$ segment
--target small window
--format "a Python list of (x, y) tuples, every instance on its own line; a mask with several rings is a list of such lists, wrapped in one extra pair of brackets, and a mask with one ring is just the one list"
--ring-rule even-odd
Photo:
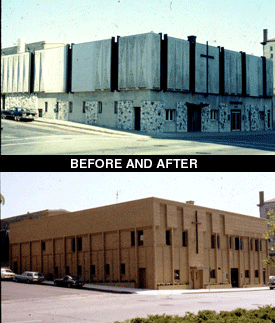
[(102, 103), (100, 100), (98, 103), (98, 113), (102, 113)]
[(70, 268), (71, 267), (67, 266), (65, 268), (65, 273), (66, 275), (70, 275)]
[(171, 245), (171, 234), (170, 230), (166, 230), (166, 245)]
[(235, 250), (239, 250), (239, 244), (240, 246), (239, 239), (237, 236), (235, 239)]
[(270, 128), (271, 126), (271, 113), (269, 109), (267, 112), (267, 127)]
[(73, 102), (69, 102), (69, 113), (72, 113), (73, 111)]
[(250, 250), (253, 251), (253, 239), (250, 239)]
[(273, 59), (273, 53), (271, 53), (270, 58), (271, 59)]
[(83, 101), (83, 105), (82, 110), (83, 113), (86, 113), (86, 103), (87, 102)]
[(232, 237), (229, 238), (230, 249), (232, 249)]
[(259, 276), (259, 271), (257, 270), (255, 270), (255, 278), (258, 278)]
[(96, 272), (95, 265), (92, 265), (91, 268), (91, 276), (95, 276)]
[(218, 118), (218, 110), (211, 110), (211, 120), (217, 120)]
[(48, 102), (45, 102), (45, 112), (48, 112)]
[(176, 112), (174, 109), (166, 109), (166, 120), (169, 121), (173, 121), (175, 120), (175, 116)]
[(185, 231), (183, 232), (182, 233), (182, 245), (185, 247), (187, 247), (188, 243), (188, 239), (187, 232)]
[(210, 271), (210, 278), (216, 278), (215, 274), (215, 270), (214, 269)]
[(54, 267), (54, 272), (55, 276), (58, 276), (58, 267)]
[(77, 237), (77, 249), (78, 251), (82, 251), (82, 237)]
[(135, 231), (131, 231), (131, 246), (135, 246)]
[(270, 46), (270, 51), (273, 51), (273, 46)]
[(55, 112), (58, 113), (59, 111), (59, 101), (58, 103), (57, 101), (56, 106)]
[(245, 278), (249, 278), (249, 270), (245, 270)]
[(75, 252), (75, 238), (72, 238), (71, 243), (71, 248), (72, 252)]
[(255, 251), (258, 251), (258, 240), (255, 240)]
[(240, 250), (243, 250), (244, 246), (243, 245), (243, 238), (240, 238)]
[(143, 246), (143, 230), (139, 230), (141, 231), (138, 231), (138, 246)]
[(221, 236), (217, 235), (217, 247), (219, 250), (220, 246), (220, 237)]
[(260, 240), (260, 251), (262, 251), (262, 240)]
[(82, 266), (78, 265), (77, 268), (77, 275), (80, 276), (82, 275)]
[(125, 275), (125, 264), (121, 264), (121, 269), (120, 267), (121, 271), (121, 275)]
[(174, 270), (174, 280), (180, 280), (180, 270)]
[(110, 266), (111, 265), (107, 264), (105, 266), (105, 272), (106, 276), (110, 275)]
[(44, 251), (46, 250), (46, 245), (45, 241), (42, 241), (41, 244), (41, 250)]
[(116, 100), (114, 103), (114, 114), (117, 114), (118, 110), (118, 103)]
[(211, 235), (211, 248), (214, 249), (215, 249), (215, 235)]

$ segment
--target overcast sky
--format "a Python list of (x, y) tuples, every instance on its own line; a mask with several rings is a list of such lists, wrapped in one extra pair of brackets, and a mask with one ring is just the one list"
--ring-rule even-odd
[(197, 35), (197, 42), (204, 43), (208, 40), (210, 45), (221, 46), (231, 50), (242, 51), (259, 56), (262, 56), (262, 39), (263, 29), (269, 29), (269, 38), (275, 38), (275, 25), (274, 20), (275, 4), (274, 0), (150, 0), (99, 0), (76, 0), (2, 0), (2, 47), (14, 46), (19, 38), (23, 38), (27, 43), (39, 41), (74, 43), (79, 43), (108, 38), (119, 35), (121, 36), (148, 32), (165, 33), (171, 36), (186, 39), (188, 35)]
[(259, 202), (259, 191), (264, 191), (266, 201), (275, 197), (275, 173), (186, 173), (182, 172), (174, 173), (163, 173), (159, 172), (149, 173), (118, 173), (107, 172), (103, 173), (1, 173), (1, 192), (5, 198), (5, 205), (1, 206), (1, 218), (4, 218), (47, 209), (65, 209), (72, 211), (85, 209), (153, 196), (183, 202), (194, 200), (197, 205), (259, 217), (259, 210), (257, 206)]

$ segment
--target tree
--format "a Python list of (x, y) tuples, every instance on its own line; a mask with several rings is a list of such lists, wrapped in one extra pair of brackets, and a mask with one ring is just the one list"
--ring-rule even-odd
[(3, 205), (5, 204), (5, 200), (4, 196), (0, 193), (0, 204), (4, 204)]
[[(268, 225), (268, 230), (265, 234), (266, 239), (268, 239), (274, 236), (275, 236), (275, 217), (274, 210), (270, 210), (267, 214), (268, 214), (268, 218), (266, 221), (266, 222)], [(275, 263), (275, 258), (273, 258), (269, 255), (267, 260), (264, 260), (265, 263), (269, 265), (274, 265)], [(273, 254), (275, 250), (275, 244), (274, 244), (268, 249), (272, 252), (270, 253)]]

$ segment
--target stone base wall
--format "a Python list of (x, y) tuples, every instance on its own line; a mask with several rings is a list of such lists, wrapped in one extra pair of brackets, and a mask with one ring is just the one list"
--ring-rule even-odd
[(117, 125), (119, 129), (128, 130), (133, 130), (133, 101), (118, 101), (117, 114)]
[(63, 120), (68, 121), (69, 119), (69, 102), (67, 101), (58, 101), (57, 100), (59, 109), (57, 115), (58, 120)]
[(5, 98), (5, 110), (7, 110), (12, 107), (18, 107), (34, 109), (37, 111), (38, 111), (38, 98), (36, 94), (10, 94), (12, 95), (7, 95)]
[(86, 124), (95, 125), (97, 125), (98, 121), (98, 101), (87, 101), (85, 102), (86, 120)]
[(177, 132), (187, 132), (187, 106), (185, 102), (177, 102), (177, 111), (176, 128)]
[(150, 133), (160, 133), (164, 132), (165, 118), (165, 106), (164, 102), (158, 101), (153, 102), (149, 101), (142, 101), (141, 106), (141, 131), (144, 131)]

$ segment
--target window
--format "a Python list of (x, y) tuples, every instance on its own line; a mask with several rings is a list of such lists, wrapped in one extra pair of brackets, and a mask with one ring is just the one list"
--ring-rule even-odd
[(245, 270), (245, 278), (249, 278), (249, 270)]
[(71, 243), (71, 249), (74, 253), (75, 251), (75, 238), (72, 238)]
[(54, 267), (54, 272), (55, 276), (58, 276), (58, 267)]
[(239, 239), (237, 236), (235, 239), (235, 250), (239, 250)]
[(135, 231), (131, 231), (131, 246), (135, 246)]
[(271, 60), (273, 57), (273, 53), (271, 53), (270, 58)]
[(57, 101), (56, 106), (55, 112), (58, 113), (59, 111), (59, 101), (58, 103)]
[(180, 280), (180, 270), (174, 270), (174, 280)]
[(270, 51), (273, 51), (273, 46), (270, 46)]
[(211, 235), (211, 248), (214, 249), (215, 249), (215, 235)]
[(243, 250), (243, 238), (240, 238), (240, 250)]
[(258, 240), (255, 240), (255, 251), (258, 251)]
[(114, 114), (117, 114), (118, 110), (118, 103), (116, 100), (114, 103)]
[(215, 270), (214, 269), (210, 271), (210, 278), (215, 278)]
[(71, 267), (67, 266), (65, 268), (65, 273), (66, 275), (70, 275), (70, 268)]
[(138, 246), (143, 246), (143, 230), (139, 230), (141, 231), (138, 231)]
[(107, 264), (105, 266), (105, 272), (106, 276), (110, 275), (110, 266), (111, 265)]
[(77, 237), (77, 251), (82, 251), (82, 237)]
[(77, 276), (81, 276), (82, 274), (82, 266), (78, 265), (77, 268)]
[(174, 121), (175, 119), (175, 115), (176, 111), (173, 109), (166, 109), (166, 120), (169, 121)]
[(171, 245), (171, 234), (170, 230), (166, 230), (166, 245)]
[(250, 243), (250, 249), (252, 252), (253, 248), (253, 240), (251, 238)]
[(96, 272), (95, 265), (92, 265), (91, 268), (91, 276), (95, 276)]
[(217, 120), (218, 118), (218, 110), (211, 110), (211, 120)]
[(73, 111), (73, 102), (69, 102), (69, 113), (72, 113)]
[(217, 235), (217, 247), (219, 250), (220, 246), (220, 237), (221, 236)]
[(83, 113), (86, 113), (86, 103), (87, 102), (83, 101), (83, 105), (82, 110)]
[(125, 264), (121, 264), (121, 269), (120, 267), (121, 275), (125, 275)]
[(258, 278), (259, 277), (259, 273), (258, 270), (255, 270), (255, 278)]
[(230, 248), (231, 250), (232, 248), (232, 238), (231, 236), (229, 240)]
[(185, 231), (183, 232), (182, 233), (182, 245), (185, 247), (187, 247), (188, 243), (188, 239), (187, 232)]
[(44, 251), (46, 250), (46, 245), (45, 241), (42, 241), (41, 244), (41, 250)]
[(45, 102), (45, 112), (48, 112), (48, 102)]
[(267, 127), (270, 128), (271, 126), (271, 113), (269, 109), (267, 112)]
[(260, 240), (260, 251), (262, 251), (262, 240)]
[(102, 113), (102, 103), (100, 100), (98, 103), (98, 113)]

